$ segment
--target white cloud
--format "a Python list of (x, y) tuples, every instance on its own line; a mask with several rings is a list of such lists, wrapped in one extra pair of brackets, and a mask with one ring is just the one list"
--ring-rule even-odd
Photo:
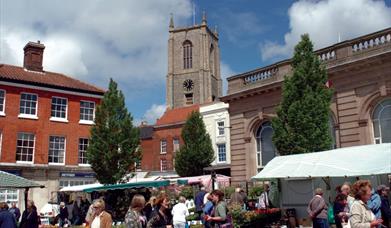
[(221, 76), (223, 84), (223, 95), (225, 95), (227, 94), (228, 84), (227, 78), (236, 74), (238, 74), (233, 70), (232, 70), (230, 66), (224, 62), (222, 61), (221, 60), (220, 66), (221, 72)]
[(145, 0), (141, 1), (135, 0), (101, 1), (88, 0), (82, 1), (71, 0), (67, 1), (55, 0), (49, 0), (35, 1), (28, 0), (24, 1), (1, 1), (0, 14), (0, 63), (23, 65), (23, 47), (27, 42), (40, 40), (46, 46), (43, 63), (46, 70), (64, 73), (97, 85), (106, 88), (109, 76), (115, 79), (118, 83), (128, 99), (136, 99), (138, 94), (147, 89), (164, 87), (167, 61), (167, 47), (169, 14), (173, 13), (176, 24), (181, 24), (191, 17), (191, 7), (190, 0), (169, 0), (161, 1)]
[(142, 123), (140, 122), (146, 121), (148, 125), (149, 124), (155, 124), (157, 119), (161, 117), (165, 111), (166, 109), (166, 105), (164, 104), (153, 104), (144, 114), (142, 118), (143, 119), (137, 119), (135, 120), (135, 124), (136, 126), (140, 124)]
[(338, 0), (316, 1), (301, 0), (293, 4), (289, 10), (290, 30), (284, 37), (284, 43), (280, 44), (272, 41), (266, 41), (260, 45), (262, 60), (269, 60), (279, 58), (286, 58), (291, 56), (294, 47), (300, 39), (300, 36), (305, 33), (308, 33), (313, 41), (315, 50), (338, 42), (338, 34), (344, 40), (349, 39), (389, 27), (391, 24), (391, 8), (386, 6), (383, 1), (367, 0), (346, 0), (342, 1)]

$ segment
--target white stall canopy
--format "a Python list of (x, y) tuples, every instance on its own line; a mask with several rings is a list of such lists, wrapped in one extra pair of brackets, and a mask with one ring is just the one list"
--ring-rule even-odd
[(283, 178), (301, 178), (324, 177), (342, 177), (387, 174), (391, 174), (391, 143), (386, 143), (382, 144), (368, 145), (349, 147), (320, 152), (293, 155), (279, 156), (270, 161), (260, 173), (252, 177), (253, 180), (257, 180)]

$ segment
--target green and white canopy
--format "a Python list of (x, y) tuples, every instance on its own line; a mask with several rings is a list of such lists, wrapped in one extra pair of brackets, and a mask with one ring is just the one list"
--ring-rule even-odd
[(95, 187), (87, 188), (83, 189), (84, 192), (105, 191), (109, 190), (124, 189), (139, 188), (158, 187), (162, 187), (171, 185), (169, 180), (156, 180), (154, 181), (146, 181), (134, 182), (118, 184), (106, 185), (99, 186)]
[(44, 186), (35, 182), (16, 175), (12, 174), (2, 171), (0, 171), (0, 188), (34, 188), (36, 187), (43, 188)]
[(295, 155), (279, 156), (270, 161), (260, 173), (259, 173), (251, 178), (255, 180), (285, 178), (300, 178), (323, 177), (339, 177), (362, 176), (368, 175), (391, 174), (391, 143), (380, 144), (359, 146), (349, 147), (320, 152), (301, 154)]

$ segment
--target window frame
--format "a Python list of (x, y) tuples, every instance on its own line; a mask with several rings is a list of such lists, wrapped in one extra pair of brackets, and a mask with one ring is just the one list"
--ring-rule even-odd
[[(161, 139), (160, 142), (160, 154), (167, 154), (167, 140), (165, 139)], [(165, 145), (163, 147), (163, 143), (164, 141)], [(165, 148), (165, 149), (163, 152), (163, 148)]]
[[(217, 145), (216, 143), (217, 149), (217, 163), (227, 163), (227, 150), (226, 143), (218, 143)], [(220, 147), (218, 147), (223, 145), (224, 147), (224, 153), (225, 159), (224, 161), (220, 160)]]
[[(225, 122), (224, 120), (220, 120), (216, 122), (217, 128), (217, 136), (225, 136)], [(221, 123), (222, 123), (222, 126), (218, 125)], [(221, 133), (222, 130), (222, 135)]]
[[(38, 113), (39, 101), (39, 97), (37, 93), (22, 92), (20, 93), (19, 106), (19, 111), (18, 118), (31, 119), (38, 119)], [(35, 114), (31, 114), (21, 113), (21, 109), (22, 95), (24, 94), (28, 95), (32, 95), (36, 96), (35, 110)], [(30, 102), (32, 102), (31, 100)]]
[[(59, 135), (49, 135), (49, 139), (48, 154), (48, 164), (51, 165), (65, 165), (66, 155), (66, 144), (67, 140), (65, 136)], [(51, 137), (55, 137), (64, 138), (63, 161), (62, 163), (56, 162), (50, 162), (50, 158), (51, 154), (50, 155), (51, 146), (50, 148), (51, 140), (50, 142)], [(54, 150), (56, 150), (55, 147)], [(59, 150), (58, 148), (57, 150)], [(59, 157), (58, 155), (57, 157)], [(54, 155), (53, 156), (54, 158)]]
[[(92, 125), (94, 124), (95, 116), (96, 106), (96, 102), (87, 100), (80, 100), (79, 105), (80, 105), (80, 109), (79, 112), (80, 110), (79, 120), (79, 124), (83, 124)], [(93, 103), (94, 104), (92, 116), (92, 120), (87, 120), (81, 119), (81, 114), (82, 108), (81, 104), (82, 102), (91, 103)]]
[(194, 68), (192, 66), (193, 59), (192, 57), (193, 52), (192, 49), (193, 45), (191, 41), (187, 40), (185, 41), (184, 41), (182, 45), (183, 51), (183, 69), (188, 70), (186, 69), (190, 69)]
[[(13, 189), (1, 188), (0, 191), (0, 195), (4, 194), (4, 201), (2, 200), (0, 200), (0, 201), (7, 202), (9, 204), (15, 202), (17, 204), (19, 200), (19, 190), (17, 189)], [(9, 196), (11, 195), (16, 195), (16, 199), (13, 199), (13, 196), (12, 199), (9, 199), (8, 195)], [(12, 192), (12, 193), (9, 192), (13, 191)], [(2, 192), (3, 191), (5, 192)], [(1, 196), (0, 198), (1, 199)]]
[[(271, 121), (267, 120), (266, 120), (262, 122), (257, 129), (255, 136), (256, 148), (255, 146), (256, 152), (256, 166), (257, 170), (261, 169), (265, 166), (261, 163), (263, 163), (262, 154), (263, 154), (262, 149), (262, 133), (264, 130), (270, 128), (274, 133), (274, 129), (272, 128)], [(271, 142), (274, 149), (275, 157), (277, 154), (277, 152), (274, 146), (273, 142)]]
[(6, 116), (5, 112), (6, 98), (6, 90), (2, 89), (0, 89), (0, 93), (2, 90), (4, 94), (3, 101), (3, 105), (2, 103), (3, 109), (4, 110), (0, 110), (0, 116)]
[[(391, 96), (382, 100), (375, 105), (373, 109), (371, 117), (372, 125), (372, 130), (373, 134), (372, 135), (374, 144), (381, 144), (383, 143), (382, 134), (382, 129), (379, 117), (384, 110), (384, 109), (389, 108), (391, 108)], [(375, 129), (376, 129), (375, 125), (377, 125), (378, 135), (378, 137), (376, 137), (376, 133)], [(390, 104), (383, 105), (383, 104), (381, 103), (389, 101), (390, 103)], [(379, 112), (377, 113), (375, 113), (379, 107), (380, 108), (381, 108)], [(377, 114), (377, 116), (374, 115)]]
[[(176, 153), (180, 148), (180, 142), (179, 138), (173, 138), (173, 153)], [(175, 143), (177, 140), (178, 143), (177, 144)], [(178, 145), (177, 147), (176, 149), (176, 145)]]
[[(81, 166), (91, 166), (88, 162), (86, 155), (87, 151), (87, 149), (89, 145), (89, 138), (87, 137), (79, 137), (78, 144), (78, 165)], [(80, 140), (87, 140), (87, 144), (83, 144), (83, 146), (86, 146), (85, 150), (83, 151), (80, 150), (80, 145), (81, 147)], [(80, 159), (85, 159), (86, 161), (86, 163), (82, 163), (79, 161), (81, 161)], [(86, 154), (81, 158), (81, 153), (82, 153)]]
[[(193, 105), (194, 103), (194, 98), (193, 93), (185, 93), (184, 96), (185, 101), (185, 105)], [(191, 97), (191, 101), (190, 99)]]
[[(36, 136), (34, 133), (28, 132), (17, 132), (17, 136), (16, 138), (17, 142), (16, 145), (16, 150), (15, 157), (16, 163), (29, 164), (33, 164), (34, 162), (35, 154)], [(33, 135), (34, 139), (33, 139), (32, 156), (32, 160), (30, 161), (17, 160), (18, 150), (19, 145), (18, 147), (19, 134), (28, 134)], [(24, 148), (22, 144), (21, 150), (22, 149), (26, 148), (25, 146)], [(30, 147), (27, 147), (27, 149), (30, 149)], [(22, 143), (23, 145), (23, 140)], [(20, 156), (22, 156), (21, 154)]]
[[(64, 97), (56, 96), (52, 96), (51, 99), (50, 120), (50, 121), (61, 122), (68, 122), (68, 98)], [(54, 98), (58, 99), (62, 99), (66, 100), (66, 101), (65, 117), (64, 118), (62, 117), (58, 117), (52, 116), (53, 108), (53, 100)]]
[[(160, 159), (160, 172), (167, 172), (168, 170), (168, 164), (166, 159)], [(165, 169), (162, 168), (165, 167)], [(164, 162), (164, 167), (163, 165)]]

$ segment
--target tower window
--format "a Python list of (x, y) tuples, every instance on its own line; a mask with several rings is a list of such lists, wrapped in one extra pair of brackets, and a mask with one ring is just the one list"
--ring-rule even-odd
[(193, 93), (186, 93), (185, 96), (185, 104), (188, 105), (192, 105), (194, 103), (193, 100)]
[(192, 68), (192, 43), (188, 40), (183, 43), (183, 55), (184, 69), (188, 69)]

